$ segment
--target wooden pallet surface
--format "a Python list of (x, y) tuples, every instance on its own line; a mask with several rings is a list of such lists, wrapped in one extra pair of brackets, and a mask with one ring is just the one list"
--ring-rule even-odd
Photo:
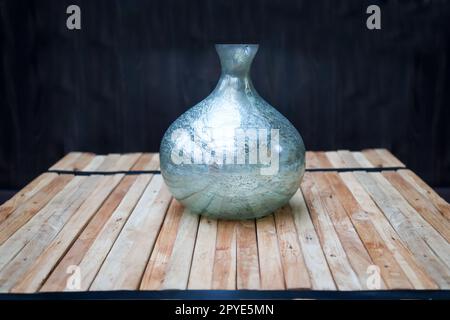
[[(342, 291), (376, 289), (450, 289), (450, 205), (386, 149), (368, 149), (360, 152), (346, 151), (306, 152), (307, 169), (300, 188), (287, 205), (268, 216), (257, 220), (235, 221), (216, 220), (193, 215), (171, 196), (159, 173), (159, 154), (143, 153), (97, 155), (72, 151), (0, 207), (0, 292), (92, 291), (113, 290), (217, 289), (230, 290), (252, 289), (261, 290), (338, 290)], [(137, 170), (140, 174), (126, 174)]]

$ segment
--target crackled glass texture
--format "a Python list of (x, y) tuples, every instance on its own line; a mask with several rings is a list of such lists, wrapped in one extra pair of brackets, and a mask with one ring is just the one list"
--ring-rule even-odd
[(301, 136), (294, 126), (280, 113), (259, 96), (254, 87), (250, 78), (250, 69), (252, 61), (258, 49), (258, 45), (235, 45), (225, 44), (215, 46), (221, 61), (222, 72), (217, 85), (210, 95), (180, 116), (167, 130), (161, 142), (160, 153), (161, 171), (164, 179), (173, 196), (192, 212), (222, 219), (245, 219), (262, 217), (285, 205), (298, 189), (305, 169), (305, 148)]

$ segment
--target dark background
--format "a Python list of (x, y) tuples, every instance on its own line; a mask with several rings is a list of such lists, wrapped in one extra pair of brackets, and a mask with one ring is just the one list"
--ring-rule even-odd
[[(362, 149), (372, 147), (386, 147), (434, 187), (450, 187), (450, 1), (246, 1), (216, 0), (194, 1), (124, 1), (0, 0), (1, 61), (0, 70), (0, 189), (18, 189), (69, 151), (77, 150), (99, 153), (142, 151), (157, 151), (164, 131), (180, 114), (207, 96), (214, 87), (221, 71), (213, 43), (260, 43), (260, 48), (252, 68), (253, 83), (261, 95), (287, 117), (301, 132), (308, 150)], [(74, 3), (81, 7), (81, 30), (70, 31), (66, 27), (66, 7)], [(382, 30), (366, 29), (366, 7), (377, 3), (381, 8)]]

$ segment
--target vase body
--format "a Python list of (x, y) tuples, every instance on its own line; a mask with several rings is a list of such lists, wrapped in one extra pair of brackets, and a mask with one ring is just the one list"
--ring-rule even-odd
[(305, 149), (301, 136), (292, 124), (281, 114), (260, 97), (253, 86), (250, 77), (250, 67), (259, 45), (216, 45), (222, 68), (221, 76), (216, 87), (210, 95), (179, 117), (167, 130), (161, 142), (160, 153), (161, 173), (172, 195), (192, 212), (222, 219), (244, 219), (261, 217), (271, 213), (288, 202), (298, 188), (305, 169)]

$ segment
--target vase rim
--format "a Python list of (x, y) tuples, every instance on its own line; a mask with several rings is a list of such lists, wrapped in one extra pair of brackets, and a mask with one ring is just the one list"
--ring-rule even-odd
[(217, 46), (235, 46), (237, 47), (246, 46), (259, 47), (259, 44), (253, 43), (218, 43), (214, 45)]

